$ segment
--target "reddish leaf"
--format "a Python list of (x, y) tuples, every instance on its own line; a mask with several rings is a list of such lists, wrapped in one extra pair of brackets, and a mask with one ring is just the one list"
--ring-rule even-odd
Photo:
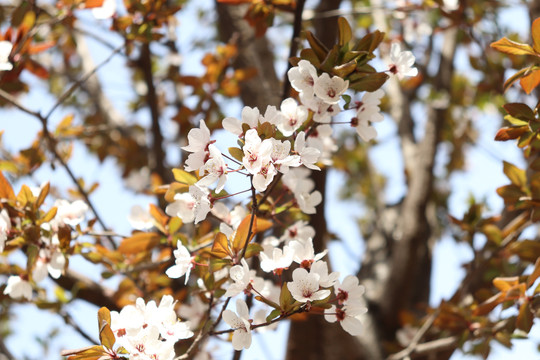
[(520, 79), (520, 84), (524, 91), (528, 94), (530, 94), (534, 88), (536, 88), (540, 83), (540, 69), (539, 71), (538, 69), (531, 72), (524, 76)]
[(139, 232), (130, 237), (123, 240), (118, 248), (118, 251), (124, 254), (136, 254), (148, 251), (155, 247), (159, 243), (160, 235), (156, 233)]
[(43, 42), (39, 44), (35, 45), (31, 45), (28, 50), (27, 53), (30, 54), (30, 55), (39, 53), (44, 51), (56, 45), (56, 43), (51, 41), (47, 42)]
[(48, 70), (44, 68), (44, 67), (35, 61), (31, 59), (28, 59), (25, 63), (25, 68), (32, 73), (38, 77), (42, 79), (47, 79), (49, 78), (49, 74)]
[(160, 224), (164, 227), (166, 225), (169, 219), (169, 218), (160, 208), (153, 204), (150, 204), (150, 213), (153, 218)]
[(531, 330), (533, 323), (534, 317), (529, 305), (529, 300), (525, 298), (525, 301), (521, 304), (517, 318), (516, 323), (516, 327), (521, 330), (527, 333)]
[(534, 283), (539, 276), (540, 278), (540, 259), (539, 257), (536, 261), (534, 269), (527, 279), (527, 287), (531, 287)]
[(232, 246), (234, 253), (238, 254), (244, 247), (246, 243), (251, 241), (257, 230), (256, 215), (252, 222), (252, 215), (250, 214), (243, 219), (236, 232), (233, 241), (233, 246)]
[(522, 126), (518, 127), (504, 127), (499, 130), (496, 135), (495, 138), (496, 141), (504, 141), (516, 139), (528, 131), (529, 131), (529, 127), (527, 126)]
[(535, 117), (534, 113), (530, 107), (525, 104), (521, 103), (510, 103), (503, 105), (503, 107), (507, 112), (510, 115), (521, 120), (530, 121), (534, 120), (536, 118)]

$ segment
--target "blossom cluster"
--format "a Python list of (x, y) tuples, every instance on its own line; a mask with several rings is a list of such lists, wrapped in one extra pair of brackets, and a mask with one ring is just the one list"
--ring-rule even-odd
[[(70, 202), (66, 200), (60, 199), (53, 204), (56, 209), (56, 215), (51, 221), (42, 223), (40, 226), (41, 235), (36, 245), (39, 249), (35, 262), (29, 270), (29, 274), (17, 275), (13, 275), (8, 278), (7, 285), (3, 293), (15, 299), (24, 298), (28, 300), (32, 300), (32, 286), (31, 279), (35, 283), (41, 283), (48, 275), (57, 280), (63, 273), (67, 264), (67, 255), (62, 251), (58, 235), (58, 231), (60, 227), (68, 226), (75, 227), (83, 221), (88, 208), (85, 202), (81, 200)], [(0, 213), (0, 254), (4, 249), (7, 235), (11, 229), (11, 221), (7, 212), (4, 208)], [(37, 194), (39, 194), (39, 188)]]
[(130, 358), (143, 359), (150, 359), (171, 360), (175, 357), (174, 345), (178, 340), (192, 337), (193, 333), (189, 328), (190, 324), (179, 320), (175, 310), (175, 302), (172, 296), (166, 295), (162, 297), (158, 307), (154, 301), (145, 302), (141, 297), (137, 299), (135, 305), (127, 305), (119, 312), (115, 311), (111, 312), (111, 328), (116, 338), (116, 343), (128, 353)]

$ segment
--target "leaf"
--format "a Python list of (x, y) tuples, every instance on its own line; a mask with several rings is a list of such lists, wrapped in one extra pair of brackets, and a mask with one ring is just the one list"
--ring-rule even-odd
[(533, 111), (530, 107), (525, 104), (521, 103), (508, 103), (502, 106), (509, 115), (521, 120), (527, 121), (527, 122), (535, 120), (535, 116)]
[(533, 49), (538, 53), (540, 53), (540, 18), (537, 18), (537, 19), (533, 21), (531, 28), (531, 35), (533, 42)]
[(536, 69), (520, 78), (520, 84), (524, 91), (528, 94), (530, 94), (540, 83), (540, 69)]
[(110, 325), (111, 323), (111, 317), (109, 309), (105, 307), (101, 307), (98, 311), (98, 326), (100, 327), (106, 324)]
[(152, 217), (160, 224), (164, 227), (167, 223), (169, 219), (169, 218), (160, 208), (153, 204), (150, 204), (150, 211), (149, 211)]
[(3, 175), (1, 171), (0, 173), (0, 199), (15, 200), (16, 198), (12, 187), (5, 177)]
[(505, 37), (490, 44), (491, 47), (501, 52), (512, 55), (532, 55), (537, 56), (537, 54), (531, 46), (527, 44), (524, 44), (512, 41)]
[(358, 80), (353, 81), (349, 84), (349, 88), (359, 91), (373, 92), (379, 89), (386, 81), (390, 77), (385, 73), (373, 73), (361, 78)]
[(86, 0), (84, 3), (84, 8), (88, 9), (91, 8), (99, 7), (103, 6), (104, 0)]
[(248, 244), (245, 255), (243, 256), (246, 258), (250, 258), (250, 257), (258, 255), (259, 253), (264, 251), (263, 247), (259, 244), (255, 243)]
[(56, 215), (57, 211), (57, 207), (53, 207), (40, 219), (39, 220), (39, 224), (42, 224), (51, 221)]
[(33, 74), (42, 79), (47, 80), (49, 77), (49, 73), (47, 69), (33, 59), (29, 59), (23, 64), (25, 64), (25, 68)]
[(509, 252), (518, 256), (523, 260), (528, 261), (532, 263), (536, 262), (540, 256), (540, 242), (531, 240), (523, 240), (518, 242), (512, 243), (508, 248)]
[(161, 238), (159, 234), (155, 233), (138, 232), (131, 237), (123, 239), (119, 247), (118, 246), (118, 251), (123, 254), (137, 254), (141, 252), (146, 252), (150, 250), (156, 246)]
[(50, 183), (48, 182), (46, 183), (45, 183), (39, 194), (35, 204), (36, 204), (37, 209), (38, 208), (44, 203), (45, 199), (48, 194), (50, 190)]
[(198, 180), (194, 175), (180, 169), (175, 168), (171, 171), (173, 171), (173, 175), (176, 181), (183, 184), (191, 185), (195, 184)]
[(266, 321), (269, 322), (275, 319), (281, 315), (281, 310), (279, 309), (273, 309), (270, 314), (266, 317)]
[(539, 276), (540, 278), (540, 258), (538, 258), (535, 263), (534, 269), (532, 273), (528, 276), (527, 281), (527, 287), (531, 287), (534, 283)]
[(518, 168), (514, 165), (505, 161), (503, 161), (503, 170), (504, 174), (508, 177), (512, 184), (513, 184), (519, 187), (524, 187), (527, 183), (526, 171)]
[(211, 254), (221, 259), (229, 256), (233, 257), (232, 256), (231, 250), (229, 248), (229, 242), (226, 235), (221, 232), (219, 232), (214, 239), (214, 241), (212, 247)]
[(99, 335), (101, 344), (105, 347), (109, 349), (112, 349), (116, 340), (116, 339), (112, 330), (109, 324), (105, 324), (101, 329)]
[(506, 92), (511, 85), (516, 81), (522, 77), (529, 69), (527, 68), (525, 68), (520, 70), (514, 74), (508, 79), (505, 82), (503, 86), (503, 91)]
[(526, 298), (521, 305), (519, 309), (519, 313), (517, 317), (516, 323), (516, 327), (521, 330), (527, 333), (531, 330), (533, 323), (534, 317), (529, 305), (529, 300)]
[(280, 307), (283, 312), (288, 312), (292, 307), (291, 305), (295, 303), (296, 302), (292, 296), (288, 288), (287, 283), (288, 282), (284, 282), (281, 289), (279, 301), (280, 301)]
[(356, 51), (366, 51), (371, 53), (377, 48), (384, 38), (385, 33), (377, 30), (364, 36), (355, 46), (353, 50)]
[(502, 292), (508, 291), (509, 290), (519, 284), (519, 278), (517, 277), (498, 277), (494, 279), (493, 280), (493, 285)]
[(95, 359), (95, 360), (99, 359), (103, 356), (108, 355), (101, 345), (96, 345), (92, 346), (74, 350), (65, 350), (61, 351), (61, 355), (66, 357), (69, 356), (68, 360), (90, 360)]
[(228, 150), (231, 156), (235, 159), (240, 162), (242, 162), (244, 154), (242, 150), (240, 148), (234, 147), (229, 147)]
[(306, 37), (309, 43), (315, 54), (320, 62), (323, 62), (327, 56), (327, 54), (329, 51), (323, 43), (309, 31), (306, 31)]
[(352, 31), (350, 26), (347, 20), (343, 17), (339, 17), (338, 20), (338, 31), (339, 35), (338, 38), (339, 46), (343, 46), (349, 43), (349, 42), (352, 38)]
[[(237, 254), (244, 248), (245, 244), (251, 241), (257, 230), (257, 221), (256, 223), (257, 216), (249, 214), (243, 219), (238, 228), (234, 236), (232, 248), (235, 254)], [(252, 216), (255, 216), (255, 217), (252, 222)]]
[(524, 134), (530, 130), (528, 126), (520, 126), (518, 127), (504, 127), (500, 129), (499, 130), (495, 136), (494, 140), (499, 141), (504, 141), (516, 139), (520, 137)]

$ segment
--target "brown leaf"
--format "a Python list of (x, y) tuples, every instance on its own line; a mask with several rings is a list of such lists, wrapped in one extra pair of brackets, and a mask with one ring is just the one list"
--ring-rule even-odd
[(226, 235), (220, 232), (216, 235), (212, 247), (211, 254), (220, 259), (224, 258), (228, 256), (232, 256), (231, 250), (229, 248), (229, 243)]
[(154, 233), (139, 232), (130, 237), (123, 240), (117, 250), (123, 254), (136, 254), (142, 252), (146, 252), (150, 250), (159, 244), (160, 234)]
[(0, 174), (0, 199), (2, 199), (15, 200), (16, 198), (12, 187), (5, 177), (3, 175), (1, 171)]
[(533, 42), (533, 48), (536, 52), (540, 53), (540, 18), (538, 18), (533, 21), (533, 23), (531, 27), (531, 35)]
[(496, 135), (495, 138), (496, 141), (504, 141), (516, 139), (528, 131), (529, 131), (529, 127), (527, 126), (521, 126), (517, 127), (504, 127), (499, 130)]

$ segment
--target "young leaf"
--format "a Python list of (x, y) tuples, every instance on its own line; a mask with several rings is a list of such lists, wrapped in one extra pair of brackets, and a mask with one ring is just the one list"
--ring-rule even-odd
[(527, 333), (531, 330), (533, 323), (534, 317), (532, 312), (530, 308), (529, 301), (528, 299), (525, 299), (523, 303), (521, 304), (517, 318), (516, 323), (516, 327), (521, 330)]
[(131, 237), (123, 239), (119, 247), (118, 246), (118, 251), (123, 254), (137, 254), (142, 252), (146, 252), (150, 250), (156, 246), (161, 238), (159, 234), (155, 233), (138, 232)]
[(507, 112), (511, 116), (521, 120), (528, 121), (526, 122), (535, 120), (535, 115), (531, 108), (525, 104), (521, 103), (509, 103), (502, 106)]
[(520, 169), (515, 166), (512, 164), (505, 161), (503, 161), (503, 171), (506, 176), (510, 179), (511, 183), (520, 187), (526, 186), (527, 180), (526, 174), (525, 170)]
[(231, 250), (229, 248), (229, 243), (226, 235), (220, 232), (215, 236), (214, 242), (212, 246), (211, 254), (221, 259), (228, 256), (232, 256)]
[(524, 44), (512, 41), (505, 37), (490, 44), (491, 47), (501, 52), (512, 55), (531, 55), (538, 56), (537, 54), (531, 46), (527, 44)]
[(534, 269), (532, 273), (528, 276), (527, 281), (527, 287), (531, 287), (534, 283), (539, 276), (540, 278), (540, 259), (539, 257), (536, 261)]
[(341, 47), (349, 43), (349, 42), (352, 38), (352, 31), (350, 26), (346, 19), (343, 17), (339, 17), (338, 20), (339, 42), (339, 46)]
[(1, 171), (0, 173), (0, 199), (2, 199), (15, 200), (16, 198), (13, 189), (10, 184), (7, 180), (3, 175)]
[(540, 83), (540, 69), (536, 69), (531, 72), (523, 76), (520, 80), (520, 84), (524, 91), (528, 94), (530, 94)]
[(175, 168), (175, 169), (171, 170), (173, 171), (173, 175), (176, 181), (183, 184), (191, 185), (195, 184), (198, 180), (195, 176), (183, 170)]
[(537, 18), (537, 19), (533, 21), (533, 23), (531, 27), (531, 35), (533, 42), (533, 49), (538, 53), (540, 53), (540, 18)]
[(246, 242), (250, 242), (253, 237), (257, 231), (257, 218), (256, 215), (252, 222), (252, 215), (250, 214), (243, 219), (236, 232), (234, 237), (232, 246), (234, 253), (238, 254), (245, 246)]
[(311, 47), (316, 55), (318, 59), (318, 60), (322, 62), (326, 58), (329, 51), (324, 44), (309, 31), (306, 31), (306, 37)]
[(524, 134), (529, 131), (529, 126), (520, 126), (518, 127), (504, 127), (498, 130), (497, 134), (495, 136), (494, 140), (499, 141), (504, 141), (516, 139), (520, 137)]

